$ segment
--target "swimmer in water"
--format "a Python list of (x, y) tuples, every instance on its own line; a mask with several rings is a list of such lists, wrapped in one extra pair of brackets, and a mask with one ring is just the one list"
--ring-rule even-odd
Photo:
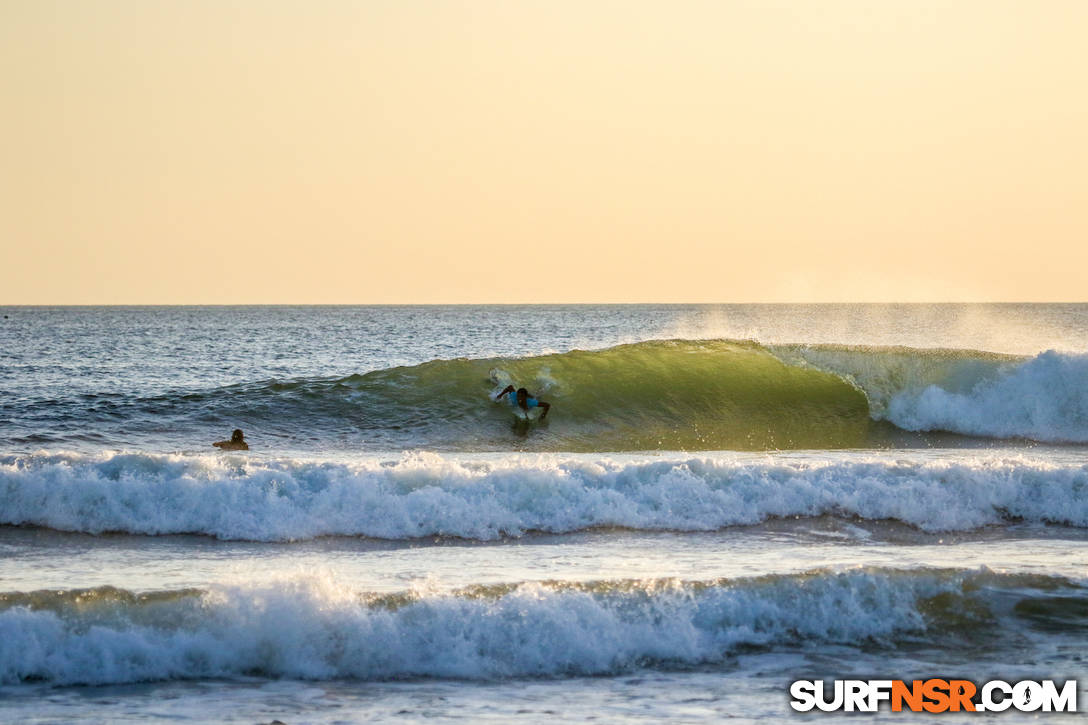
[(514, 392), (516, 394), (508, 399), (510, 404), (518, 407), (527, 412), (532, 408), (539, 407), (543, 410), (539, 420), (543, 421), (546, 417), (550, 409), (550, 404), (529, 395), (526, 388), (520, 388), (515, 391), (514, 385), (509, 385), (494, 398), (497, 401), (507, 394)]
[(249, 446), (244, 439), (244, 435), (242, 429), (235, 429), (230, 440), (219, 441), (212, 444), (214, 446), (226, 450), (249, 450)]

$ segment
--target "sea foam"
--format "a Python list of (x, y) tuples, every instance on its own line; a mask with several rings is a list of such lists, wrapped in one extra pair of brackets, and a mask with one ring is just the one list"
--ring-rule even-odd
[(344, 462), (216, 456), (129, 454), (41, 454), (0, 458), (0, 523), (89, 533), (202, 534), (227, 539), (280, 541), (339, 535), (395, 539), (442, 536), (489, 540), (533, 531), (563, 533), (596, 527), (696, 531), (756, 523), (775, 517), (835, 515), (898, 520), (929, 531), (963, 530), (1015, 520), (1088, 526), (1088, 464), (1063, 465), (1025, 458), (984, 456), (953, 461), (882, 456), (840, 456), (836, 459), (771, 456), (685, 456), (640, 457), (510, 456), (495, 460), (410, 452), (395, 460), (376, 458)]
[(1084, 588), (1059, 577), (1001, 575), (987, 571), (858, 569), (707, 582), (649, 580), (578, 585), (522, 583), (498, 589), (378, 598), (355, 592), (337, 582), (317, 576), (260, 586), (217, 585), (201, 592), (159, 593), (148, 603), (130, 595), (119, 605), (116, 592), (32, 593), (32, 604), (0, 605), (0, 684), (36, 680), (59, 684), (94, 684), (251, 675), (322, 679), (349, 677), (370, 680), (411, 677), (480, 678), (613, 674), (638, 668), (687, 666), (722, 661), (742, 648), (790, 648), (895, 644), (900, 637), (924, 638), (936, 647), (955, 646), (959, 635), (975, 636), (998, 627), (990, 592), (1017, 590), (1024, 601), (1042, 601), (1059, 588), (1071, 604), (1053, 617), (1083, 611)]
[(1020, 437), (1049, 442), (1088, 442), (1088, 355), (1068, 354), (1048, 351), (1020, 364), (1004, 367), (997, 376), (979, 381), (968, 390), (958, 391), (935, 385), (899, 393), (890, 402), (887, 418), (899, 427), (909, 430), (944, 430), (971, 435), (1003, 438)]

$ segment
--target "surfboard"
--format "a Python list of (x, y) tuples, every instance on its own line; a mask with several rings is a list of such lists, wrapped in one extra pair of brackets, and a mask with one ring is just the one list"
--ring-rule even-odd
[(513, 378), (507, 372), (497, 368), (492, 368), (489, 373), (490, 381), (494, 387), (489, 394), (489, 397), (493, 402), (497, 400), (500, 393), (509, 385), (513, 385)]

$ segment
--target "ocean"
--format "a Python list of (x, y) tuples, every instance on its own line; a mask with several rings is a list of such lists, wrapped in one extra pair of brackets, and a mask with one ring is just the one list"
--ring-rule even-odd
[[(850, 714), (795, 713), (788, 690), (794, 679), (1079, 679), (1081, 709), (1088, 706), (1088, 310), (1086, 304), (860, 305), (684, 305), (0, 308), (0, 722), (542, 722), (854, 721)], [(491, 402), (497, 380), (512, 380), (552, 405), (546, 421), (519, 421), (505, 402)], [(220, 451), (210, 445), (243, 428), (250, 451)], [(912, 721), (922, 716), (885, 710), (877, 719)], [(937, 716), (944, 721), (979, 720), (962, 712)]]

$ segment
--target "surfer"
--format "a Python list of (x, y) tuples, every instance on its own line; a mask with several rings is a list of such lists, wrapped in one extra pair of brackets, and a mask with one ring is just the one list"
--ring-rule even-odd
[(543, 422), (550, 409), (550, 404), (534, 397), (530, 396), (526, 388), (519, 388), (515, 390), (514, 385), (509, 385), (495, 397), (496, 402), (508, 394), (513, 392), (516, 394), (508, 399), (510, 404), (519, 407), (527, 412), (532, 408), (537, 407), (541, 408), (542, 412), (539, 420)]
[(226, 450), (249, 450), (249, 446), (244, 439), (244, 435), (242, 429), (234, 429), (230, 440), (219, 441), (212, 444), (214, 446)]

